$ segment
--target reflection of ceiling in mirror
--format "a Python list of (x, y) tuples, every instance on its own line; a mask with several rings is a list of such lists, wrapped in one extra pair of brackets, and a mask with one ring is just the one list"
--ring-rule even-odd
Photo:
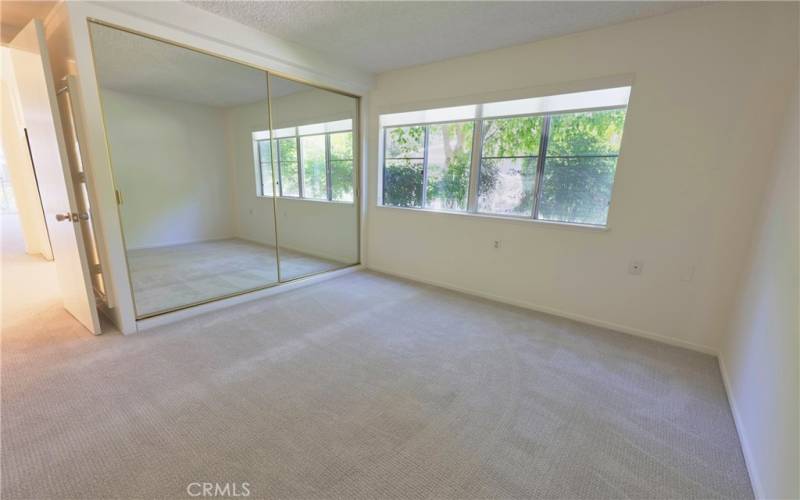
[[(266, 77), (263, 71), (223, 59), (93, 23), (91, 27), (98, 81), (101, 87), (135, 94), (219, 107), (229, 107), (266, 100)], [(272, 79), (273, 97), (286, 95), (306, 89), (303, 85), (281, 79)]]

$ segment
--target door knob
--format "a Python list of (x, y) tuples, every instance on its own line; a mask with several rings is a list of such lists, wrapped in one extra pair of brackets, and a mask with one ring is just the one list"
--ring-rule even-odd
[(60, 213), (55, 215), (57, 221), (61, 222), (64, 221), (72, 221), (72, 214), (68, 212), (62, 214)]

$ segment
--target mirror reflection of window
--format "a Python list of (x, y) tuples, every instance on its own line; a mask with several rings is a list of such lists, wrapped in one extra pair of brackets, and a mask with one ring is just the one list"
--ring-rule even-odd
[(270, 75), (272, 130), (262, 131), (253, 136), (253, 140), (271, 140), (271, 160), (275, 177), (275, 199), (279, 262), (281, 280), (293, 279), (347, 266), (359, 262), (359, 223), (355, 192), (356, 184), (354, 146), (357, 125), (358, 103), (353, 97)]
[(262, 196), (272, 196), (273, 191), (269, 188), (272, 182), (271, 151), (275, 149), (278, 179), (275, 181), (277, 186), (282, 186), (283, 190), (276, 190), (280, 195), (322, 201), (353, 202), (353, 171), (354, 167), (352, 119), (314, 124), (275, 131), (277, 140), (270, 144), (270, 131), (259, 131), (252, 134), (254, 146), (254, 161), (259, 177), (256, 181), (258, 193)]

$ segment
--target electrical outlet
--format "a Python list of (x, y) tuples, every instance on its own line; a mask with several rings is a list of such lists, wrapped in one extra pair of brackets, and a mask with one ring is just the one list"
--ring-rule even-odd
[(500, 249), (502, 245), (502, 241), (500, 240), (494, 240), (493, 244), (493, 248), (496, 249)]
[(640, 260), (632, 260), (629, 264), (628, 270), (629, 274), (634, 275), (639, 275), (642, 273), (644, 262)]

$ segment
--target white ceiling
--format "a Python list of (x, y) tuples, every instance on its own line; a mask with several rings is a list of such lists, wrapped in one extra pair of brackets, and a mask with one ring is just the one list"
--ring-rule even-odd
[(447, 1), (401, 2), (383, 1), (361, 2), (337, 1), (251, 1), (187, 0), (191, 4), (286, 40), (294, 42), (330, 55), (343, 63), (376, 73), (563, 35), (669, 12), (697, 4), (690, 2), (611, 2), (601, 1), (579, 2), (518, 2), (496, 1), (455, 2)]
[[(240, 64), (162, 42), (99, 25), (92, 24), (92, 36), (98, 80), (101, 87), (135, 94), (219, 107), (228, 107), (265, 100), (267, 93), (265, 72)], [(274, 77), (271, 81), (273, 97), (278, 97), (311, 88), (304, 85)]]

